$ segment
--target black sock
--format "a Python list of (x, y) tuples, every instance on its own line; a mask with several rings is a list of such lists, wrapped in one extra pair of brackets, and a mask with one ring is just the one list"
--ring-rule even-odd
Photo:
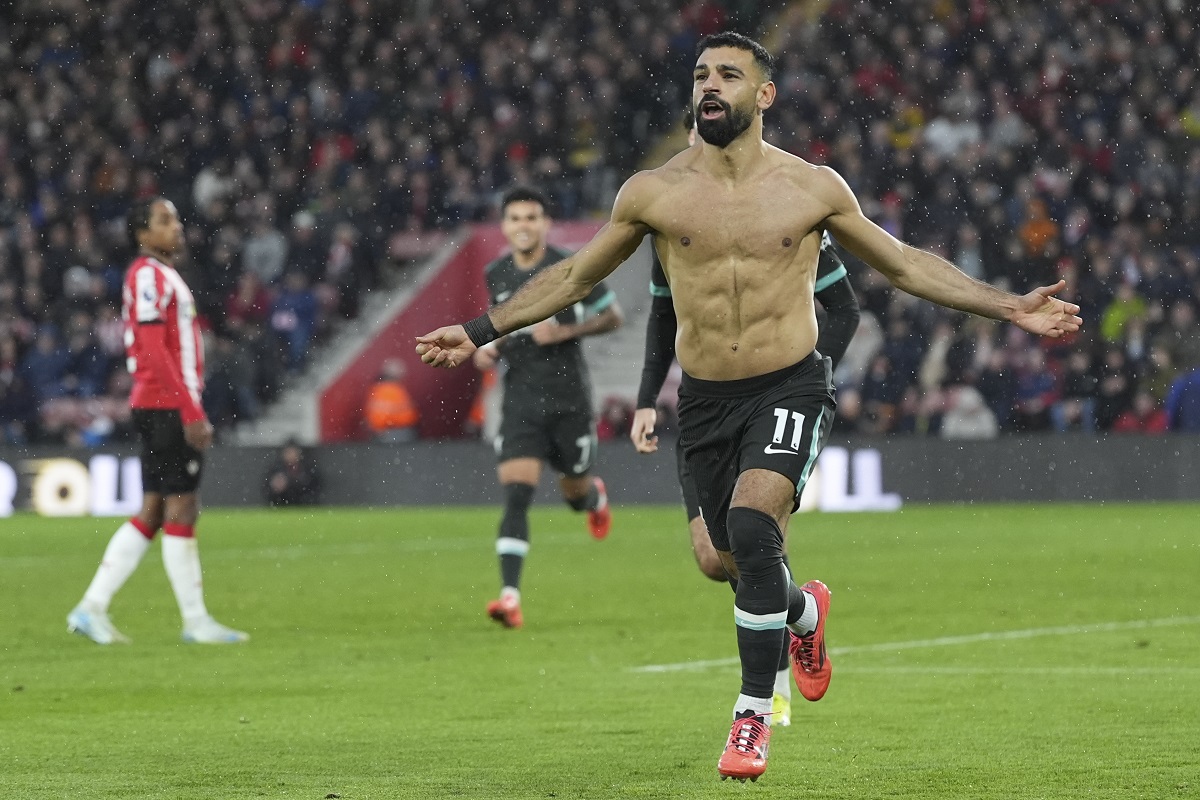
[[(788, 581), (782, 558), (782, 535), (776, 521), (766, 513), (751, 508), (735, 507), (728, 510), (727, 521), (730, 541), (740, 576), (735, 597), (735, 619), (739, 620), (737, 627), (737, 639), (742, 668), (742, 694), (753, 697), (771, 697), (774, 692), (774, 683), (786, 636), (785, 621), (788, 602)], [(754, 620), (740, 618), (740, 614), (753, 615)]]
[(502, 585), (519, 588), (521, 575), (528, 548), (529, 535), (528, 516), (528, 509), (534, 495), (535, 487), (525, 484), (506, 484), (504, 488), (506, 499), (504, 511), (500, 522), (497, 541), (497, 552), (499, 557)]

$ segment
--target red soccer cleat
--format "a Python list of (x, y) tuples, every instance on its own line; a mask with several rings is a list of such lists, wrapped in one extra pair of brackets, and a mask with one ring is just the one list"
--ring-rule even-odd
[(599, 496), (599, 503), (597, 509), (588, 512), (587, 517), (589, 531), (594, 539), (599, 540), (606, 538), (610, 530), (612, 519), (604, 482), (601, 478), (595, 476), (594, 480)]
[(486, 608), (488, 616), (507, 628), (520, 628), (523, 624), (523, 617), (519, 602), (511, 597), (503, 597), (489, 602)]
[(813, 580), (803, 585), (802, 590), (806, 590), (816, 599), (818, 612), (818, 622), (815, 631), (808, 636), (802, 637), (790, 634), (789, 650), (792, 662), (793, 677), (800, 692), (808, 701), (819, 701), (826, 692), (830, 683), (832, 666), (825, 647), (825, 624), (829, 610), (831, 593), (827, 586), (819, 580)]
[(722, 780), (733, 778), (744, 782), (747, 778), (753, 782), (766, 771), (768, 746), (771, 730), (763, 716), (751, 715), (734, 720), (727, 744), (718, 762), (718, 771)]

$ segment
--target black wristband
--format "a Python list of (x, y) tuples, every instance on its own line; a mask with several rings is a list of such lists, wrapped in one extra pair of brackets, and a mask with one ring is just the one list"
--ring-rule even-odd
[(475, 319), (465, 322), (463, 326), (467, 335), (477, 348), (485, 345), (501, 337), (486, 312)]

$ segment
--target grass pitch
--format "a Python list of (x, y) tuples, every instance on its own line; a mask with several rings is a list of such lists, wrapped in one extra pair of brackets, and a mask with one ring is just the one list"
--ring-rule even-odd
[(0, 789), (13, 798), (701, 798), (750, 795), (763, 798), (1191, 798), (1200, 791), (1200, 508), (1168, 505), (915, 507), (890, 515), (800, 515), (791, 521), (790, 552), (798, 578), (820, 577), (834, 590), (828, 633), (835, 673), (827, 698), (812, 705), (795, 694), (794, 725), (773, 735), (769, 772), (756, 784), (720, 783), (715, 770), (738, 684), (729, 589), (704, 580), (693, 566), (680, 508), (618, 507), (610, 539), (592, 542), (581, 519), (543, 498), (533, 513), (522, 631), (500, 630), (482, 611), (499, 586), (492, 541), (499, 511), (488, 508), (207, 512), (200, 526), (208, 605), (218, 619), (253, 633), (247, 646), (181, 645), (175, 606), (155, 547), (112, 606), (113, 619), (135, 644), (102, 648), (65, 632), (65, 617), (88, 583), (116, 520), (0, 520)]

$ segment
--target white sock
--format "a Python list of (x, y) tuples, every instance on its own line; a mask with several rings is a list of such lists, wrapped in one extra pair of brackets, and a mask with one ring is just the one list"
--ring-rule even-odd
[(740, 693), (734, 705), (733, 716), (736, 719), (739, 713), (749, 710), (755, 714), (765, 717), (769, 722), (772, 709), (772, 698), (761, 698), (751, 697)]
[(817, 601), (813, 594), (807, 591), (802, 591), (805, 601), (804, 611), (796, 622), (789, 624), (789, 628), (795, 635), (803, 637), (810, 635), (816, 630), (818, 622), (818, 616)]
[(502, 600), (508, 600), (510, 597), (514, 602), (519, 604), (520, 600), (520, 591), (518, 588), (510, 586), (506, 586), (501, 589), (500, 598)]
[(790, 667), (777, 671), (774, 686), (774, 693), (782, 696), (790, 700), (791, 696), (792, 678), (792, 673)]
[(118, 529), (110, 539), (94, 577), (83, 597), (83, 604), (95, 611), (106, 612), (115, 594), (123, 585), (139, 564), (150, 544), (150, 540), (127, 520)]
[(164, 535), (162, 547), (163, 563), (176, 598), (185, 625), (207, 618), (208, 614), (203, 597), (202, 575), (197, 542), (194, 537), (187, 537)]

